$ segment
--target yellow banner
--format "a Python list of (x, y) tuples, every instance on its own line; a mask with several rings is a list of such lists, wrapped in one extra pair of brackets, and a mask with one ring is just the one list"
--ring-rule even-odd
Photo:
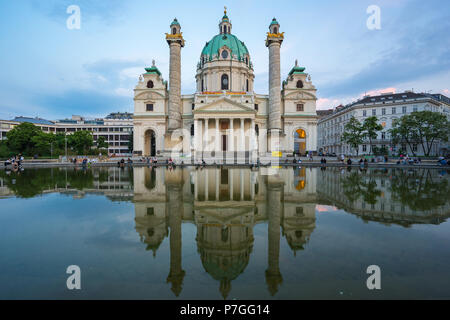
[(280, 151), (273, 151), (272, 153), (272, 157), (282, 157), (282, 152)]

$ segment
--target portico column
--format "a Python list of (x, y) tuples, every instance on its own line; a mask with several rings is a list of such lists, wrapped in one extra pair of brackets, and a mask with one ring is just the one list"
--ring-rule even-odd
[(205, 128), (203, 140), (204, 140), (203, 149), (203, 151), (208, 151), (208, 120), (210, 119), (206, 118), (204, 120), (204, 128)]
[(200, 148), (201, 138), (200, 140), (201, 136), (199, 130), (199, 125), (198, 125), (199, 120), (198, 119), (194, 119), (194, 159), (196, 156), (197, 150), (198, 152)]
[(219, 120), (217, 117), (215, 120), (215, 150), (216, 152), (220, 151), (219, 136)]
[(234, 120), (235, 119), (231, 118), (229, 119), (230, 123), (230, 136), (229, 151), (234, 152)]
[(241, 140), (241, 150), (244, 151), (245, 151), (245, 139), (244, 124), (244, 120), (245, 119), (241, 118), (241, 126), (240, 130)]
[(249, 146), (250, 150), (251, 150), (255, 149), (254, 145), (255, 145), (254, 139), (255, 129), (255, 120), (253, 119), (251, 119), (250, 136), (250, 141)]

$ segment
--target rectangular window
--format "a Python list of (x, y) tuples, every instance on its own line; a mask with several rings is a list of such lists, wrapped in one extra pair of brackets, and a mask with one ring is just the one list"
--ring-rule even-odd
[(418, 107), (416, 106), (413, 107), (413, 112), (417, 112), (418, 111)]
[(386, 133), (384, 132), (382, 132), (381, 135), (382, 140), (385, 140), (386, 138)]
[(407, 111), (407, 108), (408, 107), (404, 106), (402, 108), (402, 112), (404, 115)]
[(146, 111), (153, 111), (154, 109), (154, 108), (153, 104), (147, 104), (146, 107)]
[(366, 145), (362, 145), (362, 151), (365, 152), (367, 151), (367, 146)]
[(385, 115), (386, 113), (386, 108), (382, 108), (382, 115)]
[(396, 109), (394, 106), (392, 109), (392, 114), (396, 114)]
[(257, 104), (255, 104), (254, 107), (257, 112), (259, 108), (259, 105)]
[(192, 110), (196, 109), (195, 108), (195, 104), (192, 104)]
[(367, 116), (367, 111), (365, 110), (363, 110), (363, 115), (364, 117)]
[(417, 152), (417, 144), (413, 144), (412, 146), (412, 150), (415, 152)]
[(376, 114), (376, 109), (372, 109), (372, 116), (375, 116)]
[(297, 104), (297, 111), (299, 112), (303, 112), (304, 110), (304, 105), (302, 104)]

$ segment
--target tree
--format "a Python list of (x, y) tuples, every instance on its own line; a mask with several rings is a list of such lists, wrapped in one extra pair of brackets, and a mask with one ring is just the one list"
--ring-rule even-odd
[(33, 124), (29, 123), (23, 123), (10, 130), (7, 134), (7, 145), (10, 150), (17, 153), (22, 153), (26, 155), (32, 155), (35, 144), (32, 140), (32, 138), (38, 135), (43, 132), (37, 127)]
[(33, 151), (41, 156), (48, 155), (50, 155), (55, 148), (56, 148), (55, 139), (55, 135), (52, 133), (47, 133), (40, 131), (39, 132), (39, 133), (31, 138), (32, 143), (33, 142), (34, 146)]
[(342, 139), (345, 143), (349, 144), (352, 148), (356, 149), (357, 155), (359, 154), (359, 147), (362, 143), (364, 138), (362, 125), (361, 124), (356, 118), (352, 116), (348, 123), (345, 125), (344, 130), (344, 134), (342, 135)]
[(97, 141), (97, 148), (100, 149), (107, 149), (109, 146), (104, 136), (100, 136)]
[(382, 130), (384, 128), (378, 122), (378, 120), (376, 116), (372, 116), (365, 119), (362, 125), (362, 131), (364, 138), (365, 138), (369, 139), (370, 147), (370, 153), (372, 153), (372, 140), (376, 139), (378, 135), (378, 132)]
[(395, 143), (402, 142), (406, 142), (410, 147), (410, 148), (415, 156), (415, 154), (411, 144), (421, 144), (423, 151), (426, 156), (430, 155), (434, 143), (439, 140), (447, 142), (450, 134), (450, 123), (445, 115), (436, 112), (426, 111), (419, 112), (414, 112), (409, 115), (405, 115), (393, 123), (393, 127), (390, 131)]
[[(413, 144), (418, 143), (419, 139), (416, 131), (410, 129), (416, 127), (417, 127), (417, 123), (413, 123), (414, 119), (412, 119), (409, 115), (405, 115), (400, 118), (393, 121), (392, 127), (389, 131), (391, 136), (392, 144), (395, 145), (400, 143), (404, 143), (408, 145), (414, 156), (415, 156), (414, 147), (413, 149)], [(402, 151), (406, 153), (406, 150), (402, 150)]]
[(86, 154), (88, 149), (90, 149), (93, 145), (93, 137), (91, 132), (87, 131), (78, 131), (73, 134), (69, 136), (68, 137), (68, 145), (78, 153), (79, 155)]

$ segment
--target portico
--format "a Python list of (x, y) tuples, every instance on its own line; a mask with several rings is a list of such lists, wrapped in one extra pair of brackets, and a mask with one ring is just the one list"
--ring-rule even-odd
[(195, 150), (204, 152), (227, 153), (257, 151), (257, 145), (255, 127), (255, 121), (254, 117), (237, 116), (231, 117), (224, 117), (220, 115), (206, 115), (199, 114), (194, 116), (194, 144)]

